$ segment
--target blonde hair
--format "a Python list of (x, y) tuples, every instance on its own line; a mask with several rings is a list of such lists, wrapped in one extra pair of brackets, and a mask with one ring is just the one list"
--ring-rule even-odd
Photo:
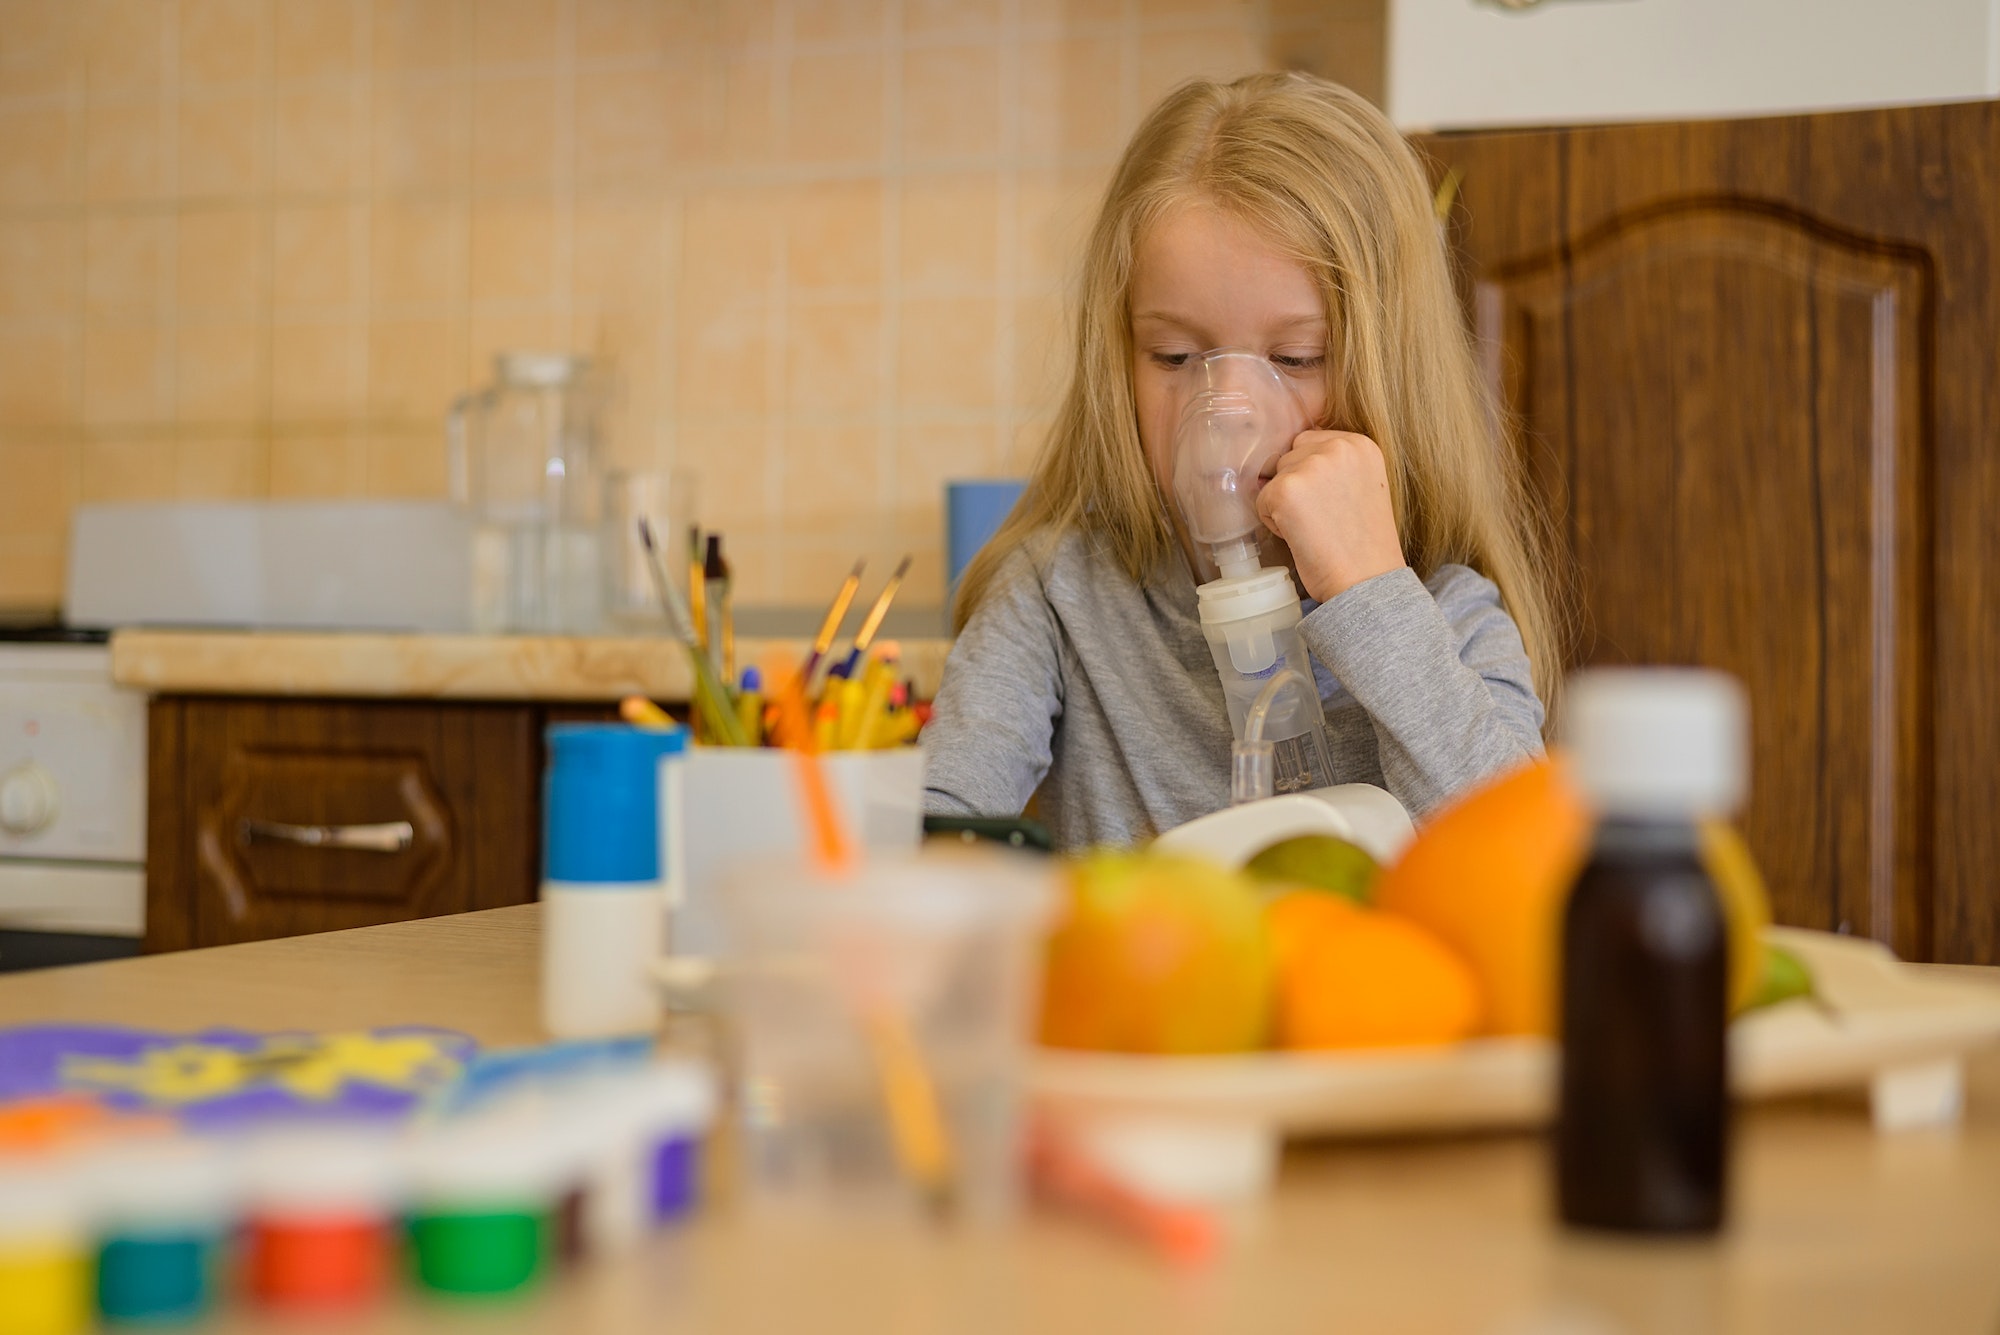
[(1465, 563), (1495, 581), (1523, 638), (1542, 699), (1551, 705), (1561, 672), (1563, 621), (1539, 511), (1528, 499), (1508, 430), (1480, 376), (1465, 319), (1454, 292), (1425, 174), (1412, 148), (1372, 104), (1341, 86), (1300, 74), (1257, 74), (1225, 84), (1197, 80), (1172, 92), (1139, 127), (1117, 169), (1088, 242), (1075, 323), (1075, 372), (1019, 505), (964, 573), (953, 610), (960, 629), (990, 590), (1002, 562), (1015, 547), (1079, 529), (1095, 536), (1137, 583), (1178, 553), (1176, 539), (1137, 431), (1128, 304), (1135, 251), (1147, 230), (1169, 210), (1192, 199), (1220, 208), (1256, 227), (1312, 273), (1322, 293), (1333, 338), (1327, 359), (1329, 423), (1370, 436), (1383, 449), (1405, 560), (1423, 577), (1445, 563)]

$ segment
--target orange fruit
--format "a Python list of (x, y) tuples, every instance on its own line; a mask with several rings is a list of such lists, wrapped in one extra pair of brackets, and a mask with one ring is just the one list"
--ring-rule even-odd
[(1556, 761), (1536, 760), (1505, 773), (1429, 817), (1399, 860), (1385, 871), (1374, 890), (1377, 908), (1406, 917), (1428, 930), (1470, 965), (1485, 995), (1485, 1032), (1497, 1034), (1553, 1034), (1562, 909), (1588, 848), (1592, 821), (1582, 798)]
[(1158, 1054), (1227, 1053), (1262, 1047), (1268, 1031), (1271, 967), (1262, 900), (1253, 882), (1243, 874), (1198, 859), (1107, 851), (1086, 856), (1071, 868), (1059, 917), (1046, 945), (1039, 1041), (1051, 1047)]
[(1283, 1047), (1301, 1049), (1426, 1045), (1454, 1042), (1476, 1031), (1481, 1011), (1480, 988), (1471, 970), (1435, 937), (1408, 920), (1359, 906), (1337, 895), (1305, 889), (1280, 896), (1267, 911), (1278, 969), (1276, 1011), (1277, 1042)]

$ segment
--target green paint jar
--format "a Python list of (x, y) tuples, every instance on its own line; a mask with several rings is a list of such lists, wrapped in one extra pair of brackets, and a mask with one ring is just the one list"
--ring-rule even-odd
[(488, 1211), (456, 1211), (440, 1207), (413, 1215), (410, 1224), (411, 1249), (418, 1279), (426, 1288), (439, 1293), (466, 1295), (504, 1295), (527, 1288), (541, 1270), (548, 1243), (545, 1216), (523, 1209), (496, 1208)]
[(109, 1147), (92, 1159), (91, 1205), (98, 1232), (95, 1292), (100, 1315), (113, 1322), (170, 1322), (191, 1320), (207, 1310), (214, 1298), (216, 1260), (233, 1211), (236, 1187), (233, 1161), (221, 1146), (192, 1137), (162, 1137)]
[(419, 1136), (409, 1148), (409, 1233), (414, 1274), (423, 1287), (437, 1294), (501, 1297), (531, 1289), (547, 1265), (553, 1240), (550, 1220), (565, 1186), (561, 1139), (544, 1119), (499, 1112), (438, 1125)]
[(207, 1232), (120, 1233), (104, 1238), (97, 1255), (96, 1282), (98, 1309), (110, 1321), (186, 1321), (203, 1314), (211, 1300), (215, 1237)]

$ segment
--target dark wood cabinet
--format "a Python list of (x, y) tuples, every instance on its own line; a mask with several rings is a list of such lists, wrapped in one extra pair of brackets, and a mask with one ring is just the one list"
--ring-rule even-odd
[(1744, 821), (1784, 922), (1872, 934), (1910, 958), (2000, 964), (2000, 827), (1993, 801), (2000, 772), (2000, 616), (2000, 448), (2000, 105), (1985, 103), (1768, 120), (1437, 136), (1424, 142), (1438, 169), (1463, 174), (1451, 233), (1490, 377), (1521, 428), (1530, 476), (1555, 517), (1560, 558), (1576, 579), (1582, 662), (1699, 663), (1727, 668), (1747, 682), (1753, 702), (1754, 792)]
[[(542, 728), (553, 712), (535, 704), (292, 700), (171, 697), (155, 700), (151, 712), (146, 946), (150, 950), (176, 949), (323, 931), (526, 902), (535, 896), (538, 878)], [(606, 717), (609, 711), (568, 706), (560, 717)]]

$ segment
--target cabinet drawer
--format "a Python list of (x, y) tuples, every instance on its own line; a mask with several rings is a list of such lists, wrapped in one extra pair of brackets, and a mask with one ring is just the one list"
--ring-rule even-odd
[(155, 702), (147, 939), (152, 948), (207, 945), (353, 927), (522, 902), (534, 897), (540, 751), (537, 710), (526, 705), (187, 699)]

